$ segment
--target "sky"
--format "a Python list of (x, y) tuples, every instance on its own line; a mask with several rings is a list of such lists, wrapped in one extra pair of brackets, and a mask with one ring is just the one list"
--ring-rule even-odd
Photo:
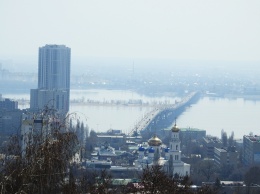
[(94, 57), (129, 58), (133, 59), (137, 58), (187, 60), (211, 60), (234, 61), (260, 61), (260, 0), (156, 0), (57, 0), (0, 0), (0, 61), (11, 60), (16, 62), (23, 58), (37, 62), (38, 48), (47, 44), (64, 44), (72, 49), (72, 57)]

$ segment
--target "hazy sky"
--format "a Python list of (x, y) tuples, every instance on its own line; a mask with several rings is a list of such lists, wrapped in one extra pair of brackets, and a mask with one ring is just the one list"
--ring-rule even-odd
[(260, 0), (135, 0), (44, 0), (0, 0), (0, 59), (13, 59), (17, 56), (34, 56), (37, 61), (38, 47), (47, 44), (64, 44), (72, 48), (72, 56), (99, 57), (159, 58), (198, 60), (211, 60), (260, 61)]

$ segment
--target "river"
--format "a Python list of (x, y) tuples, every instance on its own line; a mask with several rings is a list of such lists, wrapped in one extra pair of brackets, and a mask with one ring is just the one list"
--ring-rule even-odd
[[(172, 103), (181, 99), (173, 94), (171, 95), (168, 94), (161, 97), (150, 97), (129, 91), (121, 90), (71, 90), (71, 100), (78, 102), (70, 104), (70, 113), (75, 113), (79, 119), (89, 126), (89, 128), (98, 131), (106, 131), (111, 128), (116, 129), (120, 129), (124, 132), (128, 133), (145, 114), (153, 109), (152, 104), (165, 103)], [(202, 97), (197, 103), (187, 108), (185, 112), (177, 118), (177, 125), (180, 127), (190, 127), (194, 128), (205, 129), (208, 134), (220, 137), (223, 128), (229, 136), (233, 130), (235, 134), (235, 138), (241, 138), (246, 134), (252, 133), (259, 134), (260, 125), (260, 121), (259, 117), (260, 113), (260, 101), (252, 100), (245, 100), (242, 98), (224, 98)], [(20, 99), (23, 98), (29, 100), (29, 94), (3, 94), (4, 98)], [(132, 105), (126, 103), (130, 101), (141, 102), (144, 104), (146, 103), (150, 106)], [(82, 102), (92, 102), (107, 103), (107, 105), (85, 104)], [(115, 102), (115, 101), (126, 102), (125, 104), (115, 105), (108, 105)], [(28, 104), (23, 105), (19, 105), (19, 109), (28, 108)]]
[(260, 101), (254, 100), (246, 100), (242, 98), (232, 98), (230, 99), (226, 98), (204, 97), (187, 109), (178, 119), (178, 125), (182, 127), (192, 127), (206, 130), (208, 134), (220, 137), (222, 129), (227, 132), (229, 137), (234, 130), (235, 138), (241, 138), (245, 135), (247, 135), (251, 132), (254, 134), (259, 134), (260, 124)]

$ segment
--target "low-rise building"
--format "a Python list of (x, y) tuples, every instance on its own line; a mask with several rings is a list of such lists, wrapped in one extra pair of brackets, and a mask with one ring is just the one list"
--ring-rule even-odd
[(18, 109), (18, 102), (16, 101), (11, 100), (7, 98), (5, 99), (4, 100), (1, 96), (0, 101), (0, 110), (8, 110), (10, 111)]
[(54, 90), (36, 89), (31, 89), (30, 94), (30, 109), (33, 111), (41, 111), (47, 107), (53, 108), (59, 112), (59, 113), (64, 114), (65, 114), (65, 116), (69, 109), (68, 105), (69, 97), (69, 91), (67, 90)]
[(49, 130), (49, 125), (48, 120), (40, 118), (34, 118), (34, 115), (27, 114), (23, 114), (22, 117), (22, 123), (20, 133), (21, 133), (22, 141), (21, 140), (22, 154), (24, 155), (26, 151), (26, 147), (30, 144), (34, 142), (34, 138), (35, 136), (39, 136), (41, 135), (43, 139), (47, 134)]
[(217, 147), (215, 148), (220, 148), (222, 147), (222, 143), (221, 140), (216, 137), (208, 136), (207, 136), (203, 138), (202, 141), (204, 152), (204, 156), (208, 158), (214, 158), (214, 148)]
[(8, 136), (10, 135), (19, 133), (21, 127), (22, 119), (22, 111), (18, 109), (16, 110), (10, 110), (2, 109), (4, 110), (0, 110), (0, 135), (3, 136)]
[(235, 168), (237, 167), (238, 161), (238, 156), (239, 156), (238, 152), (237, 152), (235, 147), (234, 146), (227, 149), (219, 148), (214, 147), (214, 162), (217, 167), (221, 167), (227, 165), (233, 166)]
[(19, 131), (21, 136), (21, 139), (22, 153), (25, 154), (28, 144), (33, 143), (39, 143), (53, 136), (53, 135), (58, 128), (59, 132), (64, 132), (66, 127), (63, 120), (62, 120), (51, 115), (45, 115), (44, 117), (41, 115), (37, 115), (24, 113), (22, 116), (22, 123)]
[(188, 142), (192, 140), (199, 140), (197, 141), (204, 139), (202, 138), (206, 137), (206, 130), (199, 129), (195, 128), (190, 128), (190, 127), (188, 128), (181, 128), (180, 131), (180, 139), (183, 145), (184, 144), (186, 143), (184, 142)]
[(112, 161), (108, 159), (106, 160), (100, 160), (93, 158), (90, 160), (86, 160), (85, 162), (86, 168), (97, 169), (97, 170), (102, 169), (110, 169), (112, 164)]
[(126, 141), (125, 136), (123, 135), (108, 135), (98, 134), (97, 137), (97, 141), (99, 145), (103, 145), (101, 144), (107, 143), (113, 147), (117, 149), (118, 149), (122, 146), (125, 145)]

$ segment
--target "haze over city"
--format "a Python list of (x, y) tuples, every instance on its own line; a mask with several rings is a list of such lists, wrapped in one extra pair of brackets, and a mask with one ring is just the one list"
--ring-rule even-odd
[[(260, 61), (259, 49), (260, 41), (259, 9), (260, 4), (259, 0), (246, 1), (226, 0), (212, 1), (203, 0), (195, 1), (191, 0), (183, 1), (157, 1), (153, 0), (125, 1), (116, 0), (104, 1), (79, 1), (75, 2), (63, 0), (38, 2), (31, 0), (20, 1), (10, 0), (2, 0), (0, 4), (0, 22), (1, 26), (0, 37), (0, 59), (14, 71), (37, 71), (37, 52), (39, 45), (52, 44), (64, 44), (72, 47), (72, 73), (79, 73), (84, 66), (97, 64), (107, 65), (106, 60), (113, 64), (120, 59), (119, 65), (130, 65), (136, 60), (136, 67), (144, 63), (138, 63), (139, 59), (158, 60), (154, 65), (163, 65), (159, 60), (173, 60), (168, 66), (178, 63), (196, 65), (203, 63), (212, 65), (216, 65), (241, 62), (236, 68)], [(147, 66), (151, 66), (148, 61)]]
[(0, 193), (147, 193), (248, 193), (260, 193), (260, 137), (259, 130), (260, 100), (260, 0), (255, 0), (187, 0), (183, 1), (171, 0), (76, 0), (47, 0), (43, 1), (27, 0), (0, 0)]

